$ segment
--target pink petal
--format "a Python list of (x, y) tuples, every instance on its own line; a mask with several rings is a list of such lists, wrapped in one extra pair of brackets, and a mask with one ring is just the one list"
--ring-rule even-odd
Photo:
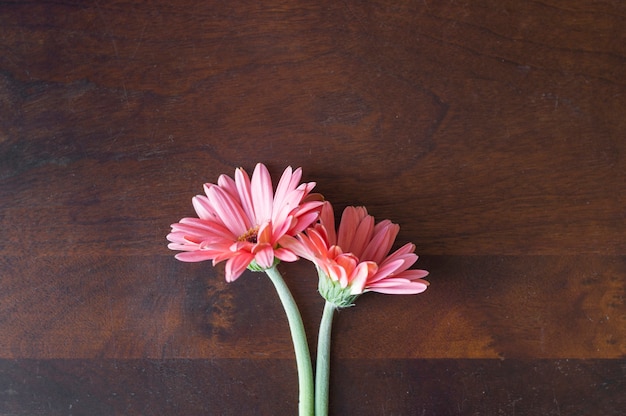
[[(282, 247), (296, 254), (296, 256), (305, 258), (311, 261), (314, 257), (311, 252), (306, 246), (309, 242), (308, 238), (304, 235), (301, 235), (301, 240), (294, 238), (295, 237), (285, 235), (278, 240), (278, 244)], [(276, 256), (280, 258), (280, 257), (277, 253)], [(303, 241), (302, 240), (306, 240), (306, 243)]]
[[(414, 264), (418, 257), (414, 254), (412, 258), (408, 259), (402, 257), (398, 257), (394, 260), (390, 261), (386, 260), (379, 266), (379, 270), (377, 274), (371, 280), (371, 282), (380, 281), (378, 280), (384, 279), (390, 276), (397, 277), (405, 277), (405, 273), (409, 273), (409, 276), (411, 271), (407, 269)], [(424, 277), (425, 275), (420, 275), (418, 278)], [(426, 271), (426, 276), (428, 274)]]
[(299, 205), (303, 195), (302, 191), (293, 191), (284, 196), (280, 202), (280, 203), (275, 199), (273, 204), (272, 219), (275, 222), (282, 222), (289, 216), (293, 213), (299, 212)]
[(268, 221), (262, 224), (261, 224), (257, 232), (257, 243), (262, 244), (269, 244), (273, 245), (276, 241), (273, 241), (272, 228), (272, 222)]
[(411, 243), (407, 243), (401, 247), (397, 250), (387, 257), (387, 259), (395, 258), (397, 256), (401, 256), (405, 255), (409, 253), (413, 253), (415, 249), (415, 245)]
[[(369, 287), (375, 287), (379, 288), (392, 287), (401, 286), (409, 284), (415, 283), (407, 279), (395, 277), (388, 277), (387, 279), (383, 279), (377, 282), (372, 283), (367, 286)], [(417, 282), (420, 283), (422, 282)]]
[(234, 198), (236, 199), (239, 197), (236, 185), (234, 180), (230, 177), (226, 175), (223, 174), (219, 176), (217, 185), (220, 187), (230, 195)]
[(258, 265), (264, 268), (268, 268), (272, 266), (274, 262), (274, 251), (271, 245), (267, 244), (258, 244), (253, 251), (254, 257)]
[(196, 251), (192, 251), (177, 253), (175, 256), (176, 259), (185, 262), (198, 262), (202, 261), (211, 260), (212, 256), (211, 254), (203, 251), (198, 250)]
[[(278, 222), (273, 222), (273, 228), (272, 232), (275, 238), (279, 238), (284, 235), (287, 234), (296, 222), (296, 218), (290, 216)], [(295, 233), (289, 233), (292, 234), (297, 234)]]
[(241, 206), (230, 195), (219, 187), (211, 187), (208, 191), (208, 197), (216, 213), (223, 224), (235, 235), (243, 235), (251, 226), (251, 225)]
[(218, 186), (212, 183), (206, 183), (202, 185), (204, 186), (203, 187), (205, 194), (207, 194), (209, 189), (214, 186)]
[(329, 274), (332, 279), (339, 282), (341, 287), (346, 288), (349, 283), (348, 277), (346, 271), (341, 266), (334, 264), (329, 264), (328, 267)]
[(315, 221), (317, 220), (319, 213), (315, 212), (310, 212), (300, 216), (296, 217), (297, 221), (290, 229), (289, 232), (291, 234), (295, 234), (299, 233), (303, 231), (308, 227)]
[(198, 195), (192, 199), (192, 204), (197, 214), (200, 219), (211, 220), (215, 220), (216, 215), (215, 212), (206, 196)]
[(349, 253), (343, 254), (334, 259), (338, 266), (339, 266), (345, 270), (348, 276), (351, 276), (354, 271), (357, 267), (358, 263), (358, 259)]
[(243, 253), (229, 259), (226, 264), (225, 271), (225, 278), (227, 282), (232, 282), (236, 280), (245, 270), (254, 258), (254, 256), (248, 253)]
[(279, 249), (274, 249), (274, 255), (282, 261), (289, 262), (294, 262), (298, 260), (299, 258), (294, 252), (285, 248), (277, 248)]
[(398, 268), (402, 266), (405, 263), (401, 260), (395, 260), (397, 261), (387, 262), (380, 265), (376, 274), (370, 279), (370, 283), (372, 283), (386, 278), (396, 272)]
[(348, 206), (343, 211), (339, 226), (337, 240), (338, 240), (337, 245), (341, 246), (344, 251), (349, 251), (357, 228), (362, 219), (368, 214), (364, 207), (358, 207)]
[(316, 186), (316, 182), (308, 182), (310, 183), (303, 184), (296, 189), (304, 189), (304, 196), (301, 202), (302, 203), (316, 202), (323, 203), (325, 199), (322, 194), (318, 193), (310, 193), (312, 189)]
[(355, 295), (363, 293), (366, 284), (369, 276), (375, 273), (377, 269), (377, 265), (373, 262), (361, 262), (356, 268), (352, 274), (350, 278), (351, 278), (350, 287), (351, 287), (350, 294)]
[(167, 240), (171, 242), (178, 243), (182, 243), (186, 241), (185, 236), (186, 234), (182, 232), (170, 232), (166, 237)]
[(246, 215), (249, 219), (252, 226), (257, 225), (256, 220), (253, 202), (252, 203), (251, 187), (250, 180), (248, 175), (242, 168), (238, 168), (235, 172), (235, 184), (239, 198), (241, 202), (241, 205)]
[(334, 245), (335, 246), (331, 246), (328, 251), (328, 257), (331, 258), (335, 258), (341, 255), (343, 252), (341, 249), (341, 247)]
[(327, 233), (327, 240), (329, 243), (329, 245), (336, 245), (337, 243), (335, 228), (334, 213), (333, 208), (329, 201), (323, 203), (320, 214), (320, 223), (325, 229)]
[(342, 246), (342, 250), (351, 252), (358, 257), (361, 258), (364, 251), (368, 244), (371, 240), (373, 235), (374, 225), (374, 217), (368, 215), (363, 218), (359, 223), (354, 233), (352, 240), (350, 244), (346, 246)]
[(234, 253), (249, 253), (253, 252), (253, 251), (256, 246), (256, 244), (246, 241), (239, 241), (232, 243), (227, 249), (229, 252)]
[(236, 256), (240, 255), (241, 253), (234, 252), (228, 249), (228, 247), (223, 247), (223, 248), (218, 250), (218, 249), (215, 250), (216, 252), (213, 258), (212, 262), (214, 266), (219, 263), (225, 260), (227, 260)]
[(362, 259), (372, 260), (378, 263), (381, 263), (392, 247), (400, 227), (396, 224), (391, 223), (389, 220), (385, 220), (375, 226), (373, 237), (364, 251), (363, 254)]
[(429, 275), (429, 272), (425, 270), (415, 269), (410, 269), (412, 270), (407, 270), (400, 273), (397, 276), (405, 279), (413, 281), (414, 280), (421, 279)]
[[(195, 236), (191, 236), (187, 234), (178, 232), (174, 232), (167, 235), (166, 237), (170, 242), (174, 243), (178, 243), (182, 245), (186, 245), (192, 247), (196, 247), (192, 249), (197, 249), (202, 242), (203, 238)], [(191, 249), (186, 249), (186, 251), (190, 251)]]
[(406, 244), (383, 260), (383, 264), (397, 260), (401, 260), (405, 263), (396, 270), (401, 271), (408, 269), (417, 261), (418, 257), (413, 251), (415, 247), (411, 242)]
[(195, 246), (174, 241), (167, 245), (168, 249), (172, 250), (181, 251), (196, 251), (198, 250), (197, 246)]
[(258, 162), (252, 175), (251, 186), (251, 191), (255, 214), (256, 223), (259, 224), (272, 218), (273, 198), (273, 192), (271, 178), (266, 166)]
[(306, 214), (312, 211), (318, 212), (318, 217), (325, 202), (317, 200), (313, 200), (311, 201), (301, 202), (294, 215), (298, 216)]
[(369, 286), (368, 284), (367, 291), (374, 291), (379, 293), (392, 294), (417, 294), (426, 290), (428, 286), (427, 282), (421, 281), (409, 281), (405, 279), (386, 279)]
[(215, 263), (228, 258), (232, 257), (237, 254), (230, 250), (230, 246), (229, 243), (225, 244), (221, 243), (204, 245), (204, 242), (200, 246), (201, 250), (212, 254), (213, 258), (213, 262)]
[(197, 219), (198, 218), (182, 218), (180, 222), (171, 226), (173, 232), (183, 232), (191, 235), (204, 236), (213, 236), (225, 239), (233, 239), (237, 237), (232, 232), (222, 225), (213, 221)]
[(321, 255), (325, 256), (328, 250), (328, 245), (324, 238), (322, 234), (321, 234), (316, 230), (310, 229), (307, 235), (310, 249), (314, 252)]
[(325, 241), (327, 246), (330, 246), (328, 236), (328, 231), (324, 226), (319, 223), (316, 224), (315, 223), (311, 229), (310, 227), (308, 232), (315, 232)]
[(299, 168), (294, 172), (292, 174), (292, 169), (289, 165), (284, 171), (281, 177), (277, 186), (274, 198), (274, 202), (273, 207), (275, 213), (279, 208), (285, 204), (285, 200), (290, 193), (296, 188), (301, 176), (301, 169)]

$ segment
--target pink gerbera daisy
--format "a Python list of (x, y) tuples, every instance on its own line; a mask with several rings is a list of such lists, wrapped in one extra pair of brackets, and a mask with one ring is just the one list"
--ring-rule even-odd
[(183, 250), (175, 257), (182, 261), (193, 262), (212, 260), (214, 265), (226, 259), (225, 276), (227, 281), (233, 281), (239, 277), (247, 267), (266, 269), (272, 267), (277, 259), (285, 261), (294, 261), (298, 258), (292, 250), (283, 246), (283, 239), (301, 232), (318, 218), (321, 205), (321, 196), (310, 193), (316, 183), (312, 182), (299, 184), (302, 173), (300, 167), (293, 172), (291, 167), (286, 168), (274, 192), (270, 175), (265, 165), (258, 163), (251, 177), (241, 168), (236, 169), (234, 179), (225, 175), (219, 176), (217, 184), (208, 183), (204, 185), (206, 196), (200, 195), (193, 198), (192, 203), (199, 218), (184, 218), (171, 226), (172, 230), (167, 236), (170, 250)]
[(414, 252), (415, 246), (410, 242), (389, 255), (400, 227), (387, 219), (375, 224), (374, 216), (368, 215), (365, 207), (348, 207), (344, 210), (337, 233), (335, 231), (333, 210), (330, 202), (325, 202), (322, 208), (319, 222), (295, 238), (288, 238), (283, 241), (284, 246), (296, 254), (313, 262), (316, 266), (320, 275), (320, 292), (326, 300), (338, 306), (349, 306), (360, 294), (370, 291), (389, 294), (416, 294), (425, 291), (429, 283), (422, 279), (429, 274), (426, 270), (409, 269), (419, 258)]

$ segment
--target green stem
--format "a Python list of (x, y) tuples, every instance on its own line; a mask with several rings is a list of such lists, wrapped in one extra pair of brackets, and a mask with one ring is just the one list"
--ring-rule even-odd
[(264, 270), (274, 285), (278, 294), (287, 316), (291, 332), (295, 353), (298, 372), (299, 388), (299, 416), (314, 416), (314, 394), (313, 373), (310, 355), (304, 327), (298, 308), (293, 297), (276, 266)]
[(332, 325), (333, 318), (336, 307), (333, 303), (326, 301), (324, 308), (319, 330), (316, 366), (315, 393), (315, 416), (326, 416), (328, 412), (329, 386), (330, 372), (330, 352)]

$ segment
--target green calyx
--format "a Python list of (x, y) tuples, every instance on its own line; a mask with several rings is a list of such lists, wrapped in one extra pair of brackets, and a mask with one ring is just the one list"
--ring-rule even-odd
[(350, 293), (351, 288), (349, 287), (342, 288), (339, 282), (333, 280), (325, 274), (322, 270), (318, 269), (319, 282), (318, 287), (319, 292), (324, 299), (338, 308), (342, 308), (354, 306), (354, 302), (358, 297), (360, 295), (354, 295)]
[[(255, 260), (251, 260), (253, 261), (247, 266), (247, 269), (256, 272), (262, 272), (266, 271), (267, 268), (261, 267)], [(274, 261), (271, 267), (270, 268), (276, 267), (280, 262), (280, 260), (276, 257), (274, 257)]]

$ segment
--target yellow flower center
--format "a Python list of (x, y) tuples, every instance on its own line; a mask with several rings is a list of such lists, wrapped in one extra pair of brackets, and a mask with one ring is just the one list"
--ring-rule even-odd
[(257, 243), (257, 234), (260, 226), (256, 226), (248, 230), (242, 235), (238, 237), (237, 241), (241, 242), (246, 241), (255, 244)]

